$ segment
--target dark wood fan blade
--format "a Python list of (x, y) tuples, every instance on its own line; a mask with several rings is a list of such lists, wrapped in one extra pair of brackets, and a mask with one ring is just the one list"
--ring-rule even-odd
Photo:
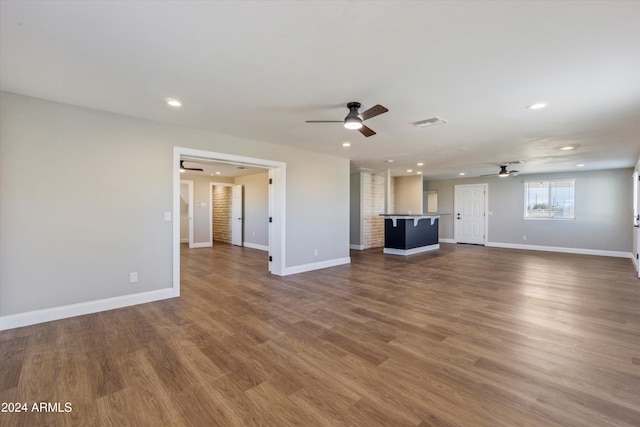
[(203, 169), (199, 168), (192, 168), (186, 167), (184, 166), (184, 162), (182, 159), (180, 162), (180, 169), (184, 170), (197, 171), (203, 171)]
[(359, 129), (358, 129), (360, 133), (364, 135), (365, 137), (369, 137), (375, 135), (376, 133), (371, 129), (364, 125)]
[(326, 120), (306, 120), (305, 123), (343, 123), (343, 120), (334, 121)]
[(389, 111), (386, 107), (379, 105), (375, 105), (369, 109), (364, 112), (360, 114), (361, 119), (364, 121), (381, 114), (385, 113)]

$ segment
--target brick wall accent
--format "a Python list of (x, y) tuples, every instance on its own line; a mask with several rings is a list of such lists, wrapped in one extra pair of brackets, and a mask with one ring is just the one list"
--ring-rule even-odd
[(226, 186), (216, 186), (213, 187), (211, 207), (212, 205), (212, 219), (213, 241), (231, 243), (231, 201), (232, 187)]
[(365, 172), (362, 176), (362, 205), (361, 209), (362, 215), (362, 232), (361, 237), (363, 248), (365, 249), (384, 246), (384, 219), (378, 215), (384, 212), (385, 186), (385, 177), (380, 175), (373, 175)]

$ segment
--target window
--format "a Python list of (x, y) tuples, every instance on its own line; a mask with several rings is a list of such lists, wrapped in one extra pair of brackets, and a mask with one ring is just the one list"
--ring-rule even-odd
[(575, 219), (575, 180), (559, 180), (557, 181), (533, 182), (524, 182), (524, 198), (525, 202), (524, 211), (524, 219)]

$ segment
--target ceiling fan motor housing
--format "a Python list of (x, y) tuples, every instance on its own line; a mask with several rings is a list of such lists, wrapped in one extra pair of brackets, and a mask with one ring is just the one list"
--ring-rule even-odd
[(359, 116), (358, 108), (362, 105), (358, 102), (350, 102), (346, 105), (350, 110), (344, 120), (344, 126), (348, 129), (358, 129), (362, 127), (362, 120)]

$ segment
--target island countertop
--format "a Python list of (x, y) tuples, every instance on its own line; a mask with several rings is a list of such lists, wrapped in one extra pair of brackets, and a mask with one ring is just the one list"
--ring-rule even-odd
[(403, 220), (409, 220), (413, 219), (415, 226), (419, 220), (424, 219), (430, 219), (433, 226), (434, 221), (440, 217), (440, 214), (435, 213), (417, 214), (392, 214), (384, 213), (378, 215), (390, 220), (391, 218), (394, 228), (398, 219)]

